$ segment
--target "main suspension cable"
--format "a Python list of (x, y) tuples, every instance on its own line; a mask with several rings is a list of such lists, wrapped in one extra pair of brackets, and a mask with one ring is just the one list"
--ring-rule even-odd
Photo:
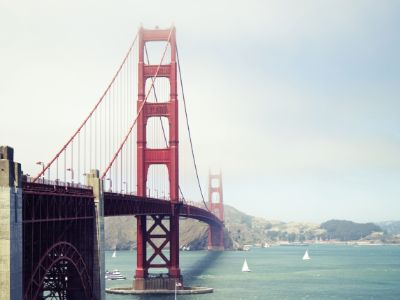
[(191, 150), (192, 157), (198, 185), (201, 196), (206, 209), (210, 211), (206, 203), (200, 181), (198, 173), (197, 163), (196, 162), (193, 144), (192, 141), (187, 110), (186, 102), (183, 85), (182, 76), (179, 56), (177, 43), (176, 46), (176, 51), (178, 67), (180, 83), (181, 87), (182, 97), (184, 105), (184, 109), (186, 121), (186, 123), (189, 139)]

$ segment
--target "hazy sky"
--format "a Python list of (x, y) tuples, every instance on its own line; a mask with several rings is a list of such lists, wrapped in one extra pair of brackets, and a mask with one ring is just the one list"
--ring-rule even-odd
[[(250, 214), (284, 221), (301, 220), (320, 222), (331, 218), (350, 219), (356, 221), (380, 221), (400, 218), (400, 1), (185, 1), (0, 1), (0, 143), (13, 146), (25, 172), (33, 174), (37, 171), (36, 161), (49, 159), (83, 119), (105, 88), (116, 69), (141, 23), (146, 27), (168, 27), (173, 21), (176, 27), (193, 137), (203, 185), (206, 190), (208, 169), (212, 167), (224, 170), (224, 202)], [(184, 179), (188, 186), (183, 187), (192, 198), (198, 197), (192, 179)], [(180, 177), (194, 178), (192, 169), (185, 168)]]

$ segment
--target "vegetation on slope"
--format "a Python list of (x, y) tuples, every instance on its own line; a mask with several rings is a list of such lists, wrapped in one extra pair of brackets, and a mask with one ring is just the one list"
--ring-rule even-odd
[[(130, 250), (136, 248), (136, 219), (132, 216), (121, 216), (119, 217), (109, 217), (105, 218), (105, 248), (108, 250)], [(191, 249), (191, 250), (206, 249), (208, 241), (208, 225), (196, 220), (184, 218), (180, 220), (180, 246)], [(225, 244), (228, 248), (232, 247), (232, 243), (228, 233), (226, 233)], [(169, 224), (165, 223), (167, 229)]]
[[(380, 227), (372, 223), (360, 224), (349, 221), (333, 220), (325, 222), (320, 225), (312, 223), (302, 222), (291, 222), (287, 223), (279, 221), (267, 220), (263, 218), (258, 218), (245, 214), (234, 208), (226, 205), (225, 210), (225, 244), (227, 249), (237, 249), (246, 244), (281, 243), (296, 242), (322, 241), (327, 240), (352, 241), (362, 239), (365, 241), (372, 241), (396, 243), (400, 241), (400, 237), (392, 234), (395, 230), (395, 223), (390, 227), (384, 227), (386, 231), (384, 233)], [(136, 249), (136, 219), (130, 215), (125, 217), (115, 217), (105, 218), (105, 239), (106, 249)], [(181, 219), (180, 224), (180, 246), (194, 250), (207, 248), (208, 236), (208, 225), (199, 221), (190, 219)]]
[(316, 224), (303, 222), (291, 222), (287, 223), (280, 221), (267, 220), (262, 218), (253, 217), (245, 214), (230, 206), (225, 206), (225, 224), (236, 247), (237, 246), (248, 244), (255, 244), (272, 243), (284, 241), (287, 242), (303, 242), (304, 240), (323, 239), (327, 233)]
[(327, 239), (336, 239), (342, 241), (358, 240), (364, 238), (374, 232), (382, 232), (382, 229), (378, 226), (372, 223), (367, 223), (363, 224), (359, 223), (355, 223), (351, 221), (341, 220), (331, 220), (321, 224), (321, 228), (325, 229), (327, 233)]

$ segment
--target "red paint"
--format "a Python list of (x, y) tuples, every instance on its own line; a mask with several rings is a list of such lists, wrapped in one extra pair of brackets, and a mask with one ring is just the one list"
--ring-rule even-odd
[[(222, 173), (217, 174), (209, 174), (209, 200), (208, 207), (211, 212), (216, 215), (219, 220), (223, 222), (224, 220), (223, 192), (222, 177)], [(208, 248), (211, 250), (224, 250), (224, 230), (223, 226), (215, 226), (214, 224), (210, 224), (209, 230), (208, 241)], [(212, 200), (217, 197), (217, 202)]]
[[(164, 261), (162, 265), (168, 268), (169, 277), (180, 279), (179, 256), (179, 198), (178, 189), (179, 179), (178, 156), (179, 152), (178, 145), (179, 141), (178, 130), (177, 76), (176, 57), (176, 42), (175, 27), (168, 30), (156, 29), (152, 30), (141, 28), (139, 32), (138, 90), (137, 106), (139, 114), (137, 122), (137, 192), (139, 197), (146, 197), (146, 186), (149, 167), (153, 164), (163, 164), (167, 166), (169, 176), (171, 212), (168, 229), (160, 222), (164, 218), (158, 215), (152, 215), (153, 225), (147, 230), (144, 216), (137, 216), (137, 266), (135, 278), (140, 279), (148, 278), (149, 269), (159, 266), (151, 263), (157, 255)], [(169, 119), (169, 147), (162, 149), (148, 149), (146, 145), (146, 125), (149, 118), (163, 116)], [(144, 43), (152, 41), (168, 41), (171, 51), (171, 59), (169, 64), (164, 64), (157, 66), (144, 64)], [(168, 77), (170, 84), (170, 100), (164, 103), (146, 103), (145, 87), (146, 79), (153, 77)], [(163, 236), (153, 236), (152, 232), (156, 226), (164, 231)], [(169, 241), (170, 253), (169, 258), (165, 257), (162, 251)], [(155, 251), (151, 257), (147, 257), (146, 248), (149, 244)], [(164, 240), (158, 247), (153, 239)]]

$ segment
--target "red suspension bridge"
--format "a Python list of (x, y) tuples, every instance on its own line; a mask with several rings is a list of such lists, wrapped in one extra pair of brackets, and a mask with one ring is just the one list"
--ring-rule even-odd
[[(222, 182), (221, 175), (210, 175), (208, 204), (204, 198), (200, 184), (190, 131), (176, 39), (175, 28), (166, 29), (140, 29), (112, 80), (93, 108), (78, 128), (48, 163), (36, 162), (43, 168), (36, 177), (23, 176), (20, 164), (14, 162), (13, 149), (9, 147), (0, 147), (0, 192), (1, 218), (7, 222), (0, 236), (0, 249), (10, 249), (7, 255), (0, 255), (0, 263), (6, 267), (0, 274), (2, 299), (104, 299), (104, 216), (135, 215), (137, 224), (137, 262), (133, 285), (134, 290), (163, 289), (176, 289), (176, 282), (183, 283), (179, 262), (179, 217), (186, 217), (196, 219), (209, 224), (208, 246), (210, 250), (224, 250)], [(196, 178), (202, 201), (197, 203), (187, 201), (179, 182), (179, 103), (182, 103)], [(182, 101), (178, 101), (178, 85), (180, 89)]]

